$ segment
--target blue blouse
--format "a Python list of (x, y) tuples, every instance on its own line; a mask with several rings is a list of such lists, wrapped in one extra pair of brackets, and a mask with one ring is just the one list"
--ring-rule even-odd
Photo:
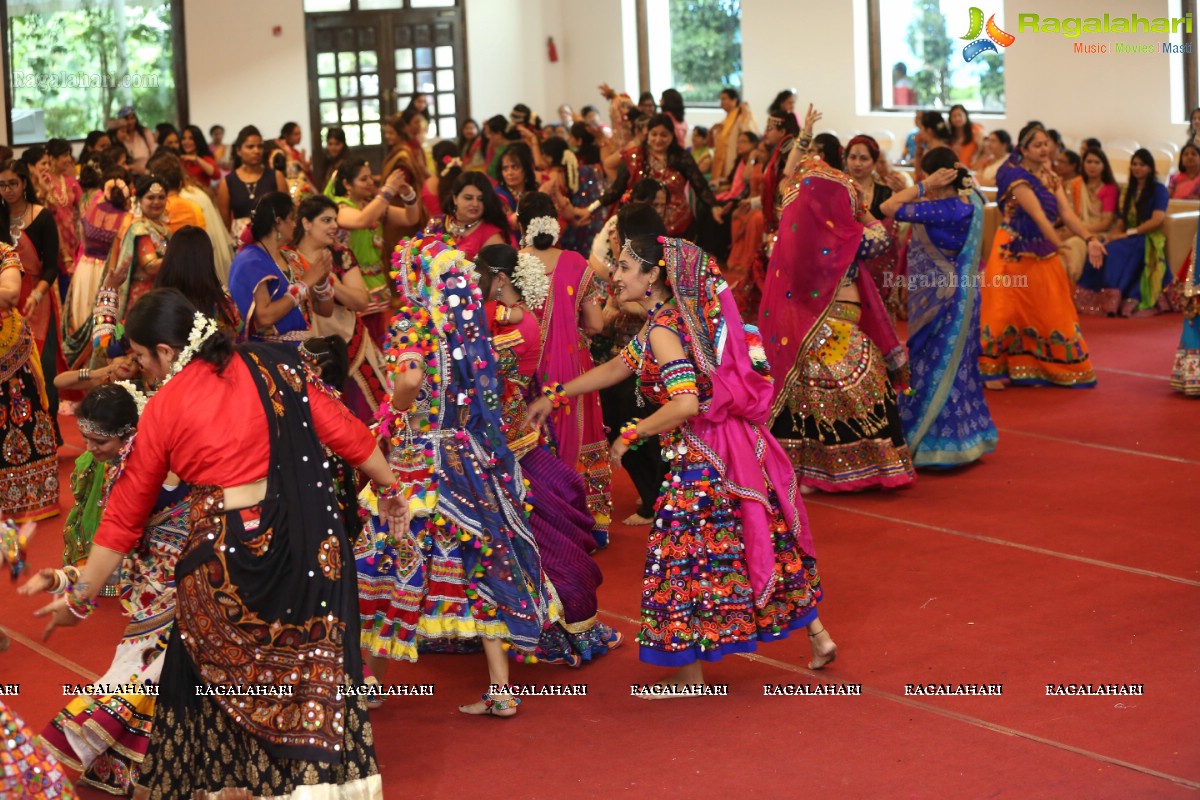
[(974, 208), (972, 204), (963, 201), (956, 196), (942, 199), (904, 204), (895, 214), (895, 220), (925, 225), (931, 242), (946, 253), (957, 253), (965, 244), (971, 225)]

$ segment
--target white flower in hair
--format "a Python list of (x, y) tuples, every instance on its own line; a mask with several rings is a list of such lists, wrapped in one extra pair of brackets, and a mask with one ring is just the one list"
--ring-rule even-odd
[(513, 283), (522, 296), (526, 306), (531, 310), (536, 311), (542, 308), (547, 298), (550, 286), (550, 278), (546, 275), (544, 263), (537, 257), (528, 253), (519, 253), (513, 276)]
[(558, 242), (561, 230), (558, 220), (550, 216), (542, 216), (532, 219), (526, 227), (523, 245), (532, 248), (534, 239), (540, 234), (548, 234), (553, 238), (552, 246)]
[(207, 339), (218, 332), (217, 324), (211, 319), (198, 311), (194, 315), (192, 328), (189, 334), (188, 342), (184, 349), (178, 353), (168, 372), (159, 385), (158, 389), (160, 390), (189, 363)]
[(149, 398), (146, 394), (142, 392), (130, 381), (116, 381), (115, 385), (125, 389), (135, 401), (139, 418), (143, 413)]

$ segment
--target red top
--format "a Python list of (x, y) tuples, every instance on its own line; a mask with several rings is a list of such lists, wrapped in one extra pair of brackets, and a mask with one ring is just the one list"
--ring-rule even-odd
[[(235, 487), (266, 478), (269, 462), (269, 440), (264, 411), (252, 375), (241, 358), (235, 356), (220, 377), (212, 365), (199, 361), (179, 373), (148, 402), (139, 424), (135, 442), (121, 475), (115, 483), (94, 542), (117, 552), (129, 552), (138, 540), (169, 471), (178, 474), (183, 481), (196, 486)], [(342, 404), (309, 385), (307, 395), (319, 440), (352, 465), (365, 463), (377, 446), (368, 429)]]

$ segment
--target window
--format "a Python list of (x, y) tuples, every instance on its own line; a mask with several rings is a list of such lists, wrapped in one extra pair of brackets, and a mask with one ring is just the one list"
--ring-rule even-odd
[(184, 59), (182, 37), (173, 35), (182, 25), (182, 0), (91, 0), (85, 3), (65, 3), (60, 0), (25, 0), (7, 3), (6, 69), (10, 84), (9, 142), (24, 146), (53, 138), (82, 139), (92, 130), (103, 130), (122, 106), (132, 105), (143, 123), (169, 122), (176, 125), (186, 116)]
[[(926, 108), (944, 109), (960, 103), (970, 111), (1003, 112), (1005, 107), (1004, 48), (989, 41), (985, 50), (966, 62), (963, 51), (974, 42), (987, 38), (987, 33), (976, 30), (974, 6), (984, 6), (989, 18), (994, 14), (995, 25), (1004, 31), (1002, 4), (993, 0), (989, 6), (976, 0), (867, 0), (871, 72), (872, 111)], [(975, 34), (972, 40), (963, 39), (968, 34)]]
[(716, 105), (722, 88), (728, 86), (740, 89), (742, 64), (740, 14), (740, 0), (669, 0), (670, 40), (672, 85), (680, 91), (687, 105)]

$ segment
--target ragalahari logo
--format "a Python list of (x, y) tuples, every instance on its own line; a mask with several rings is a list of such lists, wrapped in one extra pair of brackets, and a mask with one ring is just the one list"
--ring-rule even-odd
[[(984, 13), (980, 8), (971, 7), (969, 12), (970, 16), (969, 31), (961, 40), (970, 40), (963, 50), (963, 57), (965, 62), (969, 63), (983, 53), (988, 51), (999, 52), (998, 47), (1006, 48), (1015, 42), (1015, 36), (1000, 29), (996, 23), (994, 14), (988, 18), (985, 27), (984, 20)], [(978, 38), (986, 30), (987, 38)]]

